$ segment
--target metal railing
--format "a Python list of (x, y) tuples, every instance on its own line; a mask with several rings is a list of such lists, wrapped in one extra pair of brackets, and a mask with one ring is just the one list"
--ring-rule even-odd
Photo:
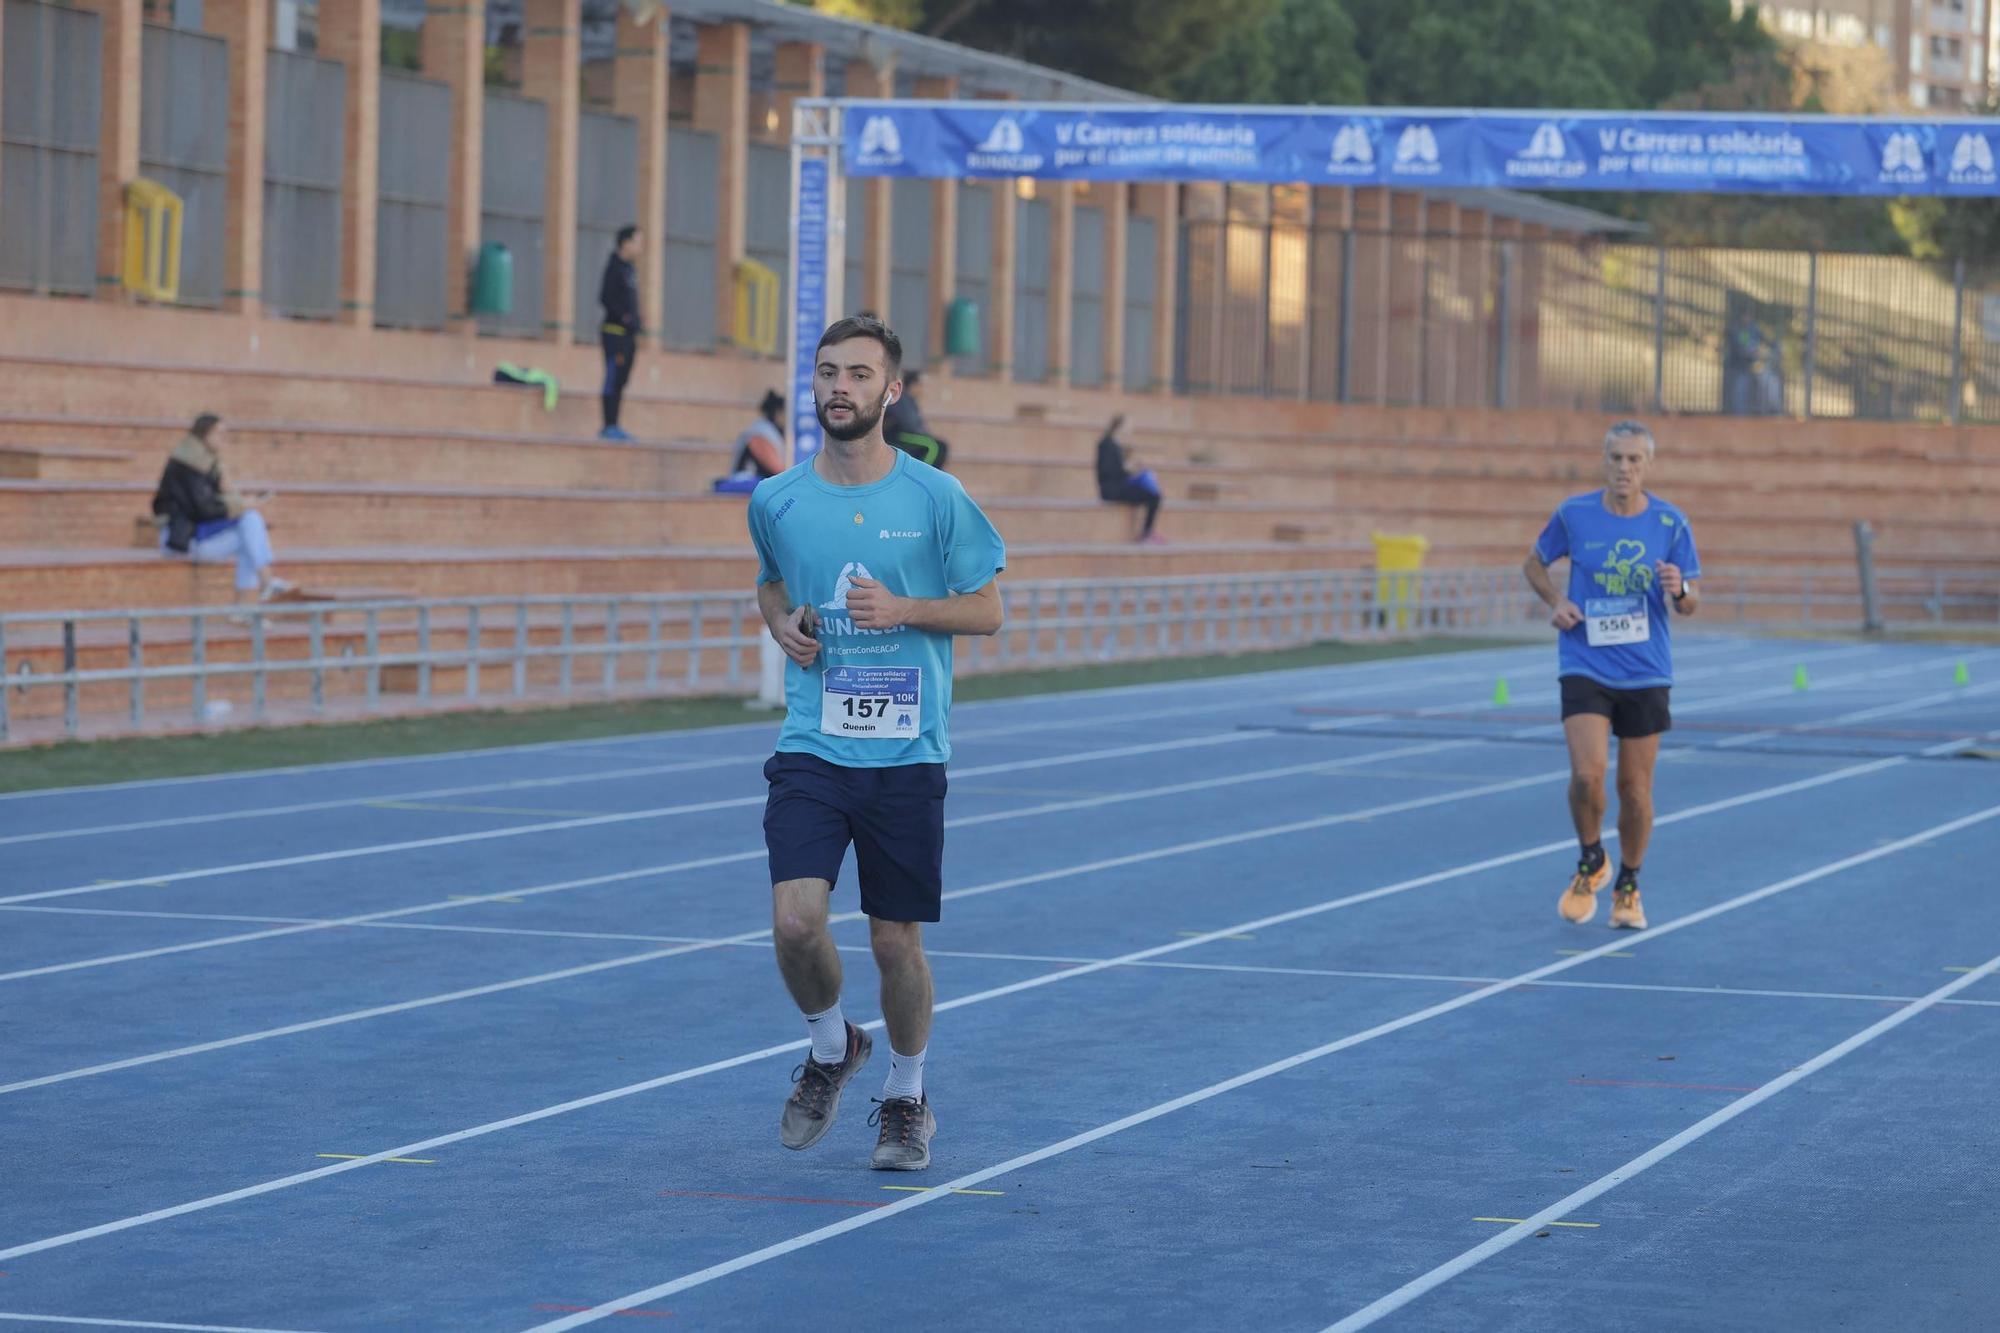
[[(0, 615), (0, 740), (132, 732), (163, 726), (204, 727), (533, 702), (755, 691), (766, 629), (747, 591), (680, 594), (454, 598)], [(1055, 580), (1003, 583), (1007, 621), (1000, 635), (962, 640), (956, 660), (965, 673), (1281, 648), (1330, 639), (1370, 639), (1423, 634), (1518, 634), (1538, 624), (1537, 605), (1514, 568), (1383, 574), (1362, 570), (1096, 581)]]

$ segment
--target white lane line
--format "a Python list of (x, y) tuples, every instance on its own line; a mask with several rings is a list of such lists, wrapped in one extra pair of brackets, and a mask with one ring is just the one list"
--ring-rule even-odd
[[(282, 1037), (584, 976), (695, 952), (767, 941), (768, 927), (732, 936), (648, 951), (519, 978), (301, 1022), (0, 1085), (0, 1095)], [(1431, 807), (1553, 780), (1563, 774), (1551, 773), (1369, 809), (1320, 817), (1314, 820), (1151, 849), (1121, 857), (1097, 860), (1061, 869), (952, 890), (943, 895), (949, 901), (1213, 849), (1218, 847)], [(332, 921), (298, 929), (322, 929), (367, 922), (368, 917)], [(438, 910), (437, 904), (371, 915), (373, 920), (413, 911)], [(863, 920), (864, 913), (852, 911), (833, 915), (831, 923)], [(281, 932), (265, 932), (231, 939), (266, 938)]]
[[(516, 837), (759, 805), (765, 797), (759, 795), (679, 805), (577, 819), (550, 821), (422, 839), (370, 845), (146, 876), (0, 897), (0, 905), (47, 900), (141, 886), (150, 887), (212, 877)], [(1230, 744), (1274, 735), (1269, 729), (1250, 728), (1147, 744), (1065, 754), (962, 769), (951, 775), (961, 779), (1216, 744)], [(1358, 727), (1384, 719), (1358, 716), (1323, 725), (1322, 730)], [(1707, 702), (1710, 707), (1764, 697), (1770, 691), (1754, 691)], [(1731, 672), (1764, 662), (1716, 669)], [(1871, 679), (1880, 672), (1844, 678), (1848, 680)], [(1448, 711), (1442, 704), (1426, 711)], [(1890, 669), (1892, 673), (1918, 667)]]
[[(0, 982), (23, 980), (374, 922), (409, 915), (462, 908), (650, 876), (758, 860), (767, 854), (760, 848), (640, 869), (480, 895), (455, 895), (444, 900), (335, 919), (325, 924), (315, 921), (27, 968), (0, 974)], [(1385, 758), (1402, 758), (1434, 752), (1469, 742), (1433, 742), (1390, 750), (1259, 770), (1127, 792), (1119, 792), (948, 819), (946, 828), (962, 828), (1065, 812), (1145, 801), (1226, 787), (1336, 771)], [(63, 896), (72, 891), (51, 891), (44, 894), (22, 896), (31, 900)], [(0, 909), (21, 904), (20, 898), (0, 901)]]
[[(1896, 702), (1853, 711), (1820, 721), (1809, 721), (1799, 725), (1805, 728), (1818, 728), (1839, 726), (1907, 713), (1956, 702), (1970, 696), (1989, 694), (2000, 690), (2000, 682), (1939, 692), (1909, 700)], [(1716, 748), (1732, 748), (1787, 736), (1790, 732), (1783, 728), (1755, 732), (1714, 742)]]
[[(290, 766), (281, 766), (103, 784), (88, 784), (0, 793), (0, 803), (141, 789), (289, 777), (376, 767), (381, 768), (565, 750), (581, 746), (622, 745), (777, 728), (776, 716), (765, 720), (691, 728), (676, 728), (614, 735)], [(1406, 672), (1423, 663), (1510, 658), (1531, 651), (1545, 658), (1547, 649), (1528, 645), (1518, 648), (1498, 648), (1379, 659), (1366, 662), (1305, 667), (1232, 676), (1206, 677), (1090, 690), (1060, 691), (967, 703), (962, 708), (978, 713), (1071, 699), (1100, 699), (1208, 688), (1225, 688), (1233, 681), (1250, 678), (1283, 682), (1320, 675), (1336, 678), (1399, 668)]]
[[(583, 931), (420, 922), (358, 922), (363, 928), (562, 940), (704, 946), (762, 952), (768, 941), (708, 936), (669, 935), (638, 932)], [(1546, 988), (1648, 992), (1697, 996), (1768, 998), (1875, 1003), (1905, 1003), (1918, 997), (1891, 993), (1731, 987), (1716, 985), (1566, 981), (1546, 981), (1523, 989)], [(1243, 964), (1148, 961), (1120, 965), (1137, 968), (1335, 979), (1405, 981), (1450, 984), (1487, 984), (1503, 979), (1483, 974), (1450, 974)], [(0, 909), (17, 912), (259, 924), (304, 924), (330, 926), (339, 923), (334, 919), (31, 906)], [(983, 961), (1073, 964), (1109, 961), (1101, 956), (941, 949), (926, 945), (927, 957)], [(1956, 1000), (1955, 1007), (2000, 1008), (2000, 1000)], [(870, 954), (871, 945), (835, 945), (840, 952)]]
[[(565, 1317), (537, 1325), (528, 1333), (555, 1333), (613, 1316), (620, 1310), (682, 1292), (884, 1221), (898, 1214), (979, 1185), (1315, 1061), (1467, 1007), (1630, 946), (1642, 944), (1797, 887), (1903, 851), (1999, 816), (2000, 804), (1974, 814), (1934, 826), (1890, 844), (1832, 862), (1660, 925), (1629, 940), (1617, 940), (1268, 1064), (1024, 1154), (936, 1185), (932, 1190), (799, 1235)], [(1891, 1026), (1915, 1012), (1912, 1008), (1883, 1021)], [(1261, 921), (1233, 928), (1245, 932), (1271, 923)], [(1982, 968), (1981, 975), (2000, 967), (2000, 958)], [(1968, 979), (1963, 977), (1941, 993), (1951, 993)], [(1919, 1004), (1934, 1003), (1939, 991)], [(1213, 932), (1207, 939), (1221, 938), (1224, 932)]]
[(182, 1333), (298, 1333), (294, 1330), (287, 1330), (216, 1325), (70, 1316), (0, 1311), (0, 1321), (43, 1323), (77, 1326), (178, 1331)]
[[(795, 1039), (648, 1080), (342, 1162), (1, 1250), (0, 1261), (56, 1248), (287, 1189), (396, 1157), (407, 1157), (793, 1052), (808, 1044), (802, 1039)], [(1407, 880), (1401, 883), (1250, 921), (1099, 962), (1072, 967), (940, 1003), (935, 1009), (944, 1012), (1097, 973), (1122, 965), (1192, 949), (1232, 935), (1251, 932), (1547, 853), (1551, 847), (1567, 848), (1566, 840)], [(1872, 860), (2000, 812), (1998, 805), (1976, 817), (1958, 821), (1845, 860), (1664, 925), (1648, 933), (1654, 938), (1843, 868)], [(1627, 942), (1621, 940), (1521, 975), (1512, 984), (1529, 982), (1578, 966)], [(1426, 1018), (1508, 988), (1505, 982), (1422, 1012)], [(1751, 798), (1739, 797), (1711, 804), (1712, 809), (1744, 804)], [(1853, 772), (1874, 771), (1884, 765), (1858, 765)], [(1820, 785), (1836, 778), (1826, 775), (1806, 785)], [(913, 1194), (912, 1201), (933, 1197)], [(863, 1026), (877, 1029), (880, 1020)]]
[(1357, 1333), (1550, 1224), (1618, 1187), (1787, 1089), (1876, 1040), (1972, 984), (2000, 970), (2000, 956), (1995, 956), (1969, 973), (1926, 994), (1732, 1102), (1638, 1156), (1480, 1244), (1441, 1264), (1328, 1327), (1324, 1333)]
[[(709, 770), (763, 762), (769, 751), (760, 751), (609, 770), (310, 801), (0, 836), (0, 846), (165, 828), (172, 828), (363, 807), (385, 800), (431, 800), (551, 788)], [(1025, 735), (1032, 737), (1058, 731), (1093, 730), (1214, 712), (1213, 702), (1130, 713), (1079, 717), (965, 730), (954, 738), (961, 741)], [(1277, 702), (1294, 705), (1370, 695), (1417, 692), (1489, 680), (1491, 669), (1324, 689)], [(1806, 655), (1805, 662), (1849, 656), (1858, 650), (1852, 648)], [(1687, 673), (1691, 679), (1742, 667), (1710, 668)]]

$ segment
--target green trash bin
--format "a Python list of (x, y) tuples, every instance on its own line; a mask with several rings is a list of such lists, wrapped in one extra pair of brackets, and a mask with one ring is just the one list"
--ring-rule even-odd
[(510, 249), (502, 242), (486, 242), (480, 248), (473, 281), (472, 310), (474, 314), (504, 315), (512, 312), (514, 284), (514, 263)]
[(960, 297), (952, 300), (947, 307), (945, 349), (947, 354), (953, 356), (978, 356), (981, 348), (981, 332), (979, 304), (967, 298)]

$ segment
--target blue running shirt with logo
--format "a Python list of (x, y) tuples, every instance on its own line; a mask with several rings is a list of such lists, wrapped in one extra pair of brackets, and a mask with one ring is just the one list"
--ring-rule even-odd
[(818, 476), (809, 460), (761, 483), (752, 494), (747, 521), (760, 561), (759, 584), (782, 580), (794, 607), (807, 602), (816, 608), (821, 654), (808, 669), (786, 660), (787, 715), (777, 746), (778, 751), (811, 753), (838, 765), (864, 768), (947, 762), (951, 753), (948, 719), (952, 690), (953, 636), (914, 629), (872, 630), (855, 627), (845, 603), (854, 577), (874, 579), (895, 595), (925, 599), (976, 592), (1005, 567), (1005, 546), (996, 529), (955, 478), (898, 451), (887, 477), (863, 487), (836, 486)]
[(1687, 519), (1675, 506), (1648, 494), (1645, 511), (1626, 518), (1605, 508), (1603, 491), (1594, 491), (1563, 500), (1534, 545), (1534, 556), (1546, 565), (1566, 556), (1570, 561), (1567, 595), (1586, 615), (1583, 623), (1559, 634), (1559, 676), (1583, 676), (1616, 690), (1671, 686), (1673, 675), (1669, 625), (1672, 610), (1657, 578), (1656, 562), (1677, 564), (1686, 581), (1700, 577), (1699, 558)]

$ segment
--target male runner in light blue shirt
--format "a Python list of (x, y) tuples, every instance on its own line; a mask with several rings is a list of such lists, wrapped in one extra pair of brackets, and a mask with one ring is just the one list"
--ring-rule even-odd
[[(1565, 500), (1550, 519), (1523, 566), (1529, 583), (1553, 612), (1551, 620), (1558, 630), (1562, 712), (1572, 771), (1568, 800), (1581, 849), (1577, 871), (1558, 903), (1563, 918), (1582, 925), (1596, 914), (1596, 896), (1612, 873), (1601, 840), (1610, 735), (1618, 736), (1619, 835), (1622, 854), (1610, 921), (1614, 928), (1643, 929), (1646, 924), (1637, 881), (1653, 823), (1652, 782), (1661, 736), (1671, 725), (1669, 706), (1672, 671), (1669, 623), (1673, 615), (1690, 615), (1698, 606), (1699, 559), (1687, 520), (1677, 508), (1643, 490), (1656, 445), (1647, 427), (1627, 419), (1612, 425), (1603, 443), (1606, 487)], [(1547, 566), (1565, 557), (1570, 563), (1567, 594), (1557, 592)]]
[(932, 1014), (932, 984), (922, 945), (921, 923), (939, 921), (953, 634), (995, 634), (1003, 619), (997, 579), (1006, 555), (999, 534), (956, 479), (886, 445), (881, 414), (900, 392), (901, 343), (876, 319), (855, 316), (830, 326), (817, 350), (815, 408), (828, 443), (819, 455), (759, 484), (751, 500), (748, 525), (760, 559), (758, 600), (768, 627), (786, 654), (787, 717), (766, 773), (770, 786), (764, 823), (773, 891), (773, 931), (780, 971), (807, 1021), (813, 1051), (798, 1070), (781, 1118), (781, 1142), (790, 1149), (810, 1148), (831, 1128), (842, 1090), (871, 1055), (872, 1040), (841, 1013), (841, 961), (828, 929), (829, 897), (850, 843), (855, 849), (861, 900), (881, 978), (892, 1065), (877, 1112), (876, 1169), (915, 1170), (928, 1166), (936, 1121), (921, 1080)]

